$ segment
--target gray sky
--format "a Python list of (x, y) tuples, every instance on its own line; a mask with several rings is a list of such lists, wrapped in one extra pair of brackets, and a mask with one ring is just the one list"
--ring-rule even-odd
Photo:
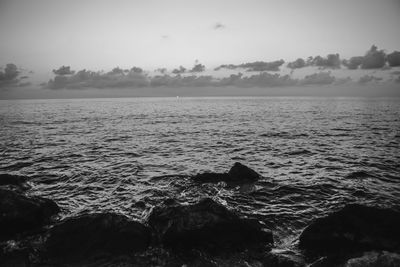
[(314, 55), (324, 55), (337, 52), (344, 58), (362, 54), (373, 44), (390, 52), (400, 48), (400, 39), (398, 31), (400, 27), (400, 0), (305, 0), (281, 1), (253, 0), (205, 0), (199, 1), (177, 0), (133, 0), (129, 1), (115, 0), (71, 0), (67, 1), (47, 0), (0, 0), (0, 65), (12, 62), (21, 67), (41, 71), (49, 70), (64, 65), (71, 65), (73, 69), (87, 68), (95, 70), (111, 68), (115, 66), (126, 67), (138, 66), (149, 69), (160, 67), (192, 66), (196, 59), (210, 67), (226, 63), (239, 63), (258, 60), (292, 59)]

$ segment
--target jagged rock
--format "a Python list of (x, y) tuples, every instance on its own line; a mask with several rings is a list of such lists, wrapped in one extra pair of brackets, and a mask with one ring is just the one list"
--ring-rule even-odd
[(260, 179), (262, 176), (253, 170), (246, 166), (238, 162), (237, 161), (227, 173), (214, 173), (210, 172), (202, 173), (196, 175), (191, 178), (195, 181), (202, 183), (217, 183), (223, 181), (229, 183), (241, 183), (246, 182), (244, 183), (254, 182)]
[(51, 216), (59, 212), (59, 208), (55, 202), (51, 200), (39, 197), (27, 197), (19, 193), (10, 190), (0, 189), (0, 240), (5, 240), (11, 238), (15, 235), (21, 233), (37, 229), (49, 222)]
[(206, 198), (193, 205), (182, 205), (178, 204), (174, 205), (155, 207), (148, 218), (149, 225), (154, 229), (160, 240), (166, 247), (177, 249), (188, 249), (195, 248), (207, 251), (213, 253), (218, 253), (222, 251), (239, 250), (253, 246), (267, 245), (271, 245), (273, 241), (272, 233), (264, 229), (262, 224), (255, 220), (242, 218), (222, 205), (208, 198)]
[(400, 213), (389, 209), (384, 209), (356, 204), (352, 204), (345, 207), (339, 211), (322, 218), (317, 219), (306, 228), (300, 236), (299, 243), (300, 248), (304, 249), (307, 253), (318, 255), (341, 254), (351, 254), (349, 253), (371, 250), (387, 250), (392, 251), (400, 248)]
[(59, 223), (49, 230), (47, 241), (45, 243), (45, 248), (48, 258), (66, 262), (81, 261), (93, 256), (102, 255), (115, 256), (145, 250), (149, 245), (151, 241), (151, 231), (147, 226), (135, 221), (131, 221), (126, 217), (122, 215), (111, 213), (98, 213), (94, 214), (89, 214), (67, 219)]

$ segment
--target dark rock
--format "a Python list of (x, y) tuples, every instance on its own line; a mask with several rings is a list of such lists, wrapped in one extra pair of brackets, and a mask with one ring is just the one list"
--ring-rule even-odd
[(377, 252), (375, 251), (371, 251), (373, 252), (368, 252), (361, 256), (347, 260), (347, 261), (344, 266), (347, 267), (396, 267), (400, 266), (400, 255), (396, 253), (392, 253), (384, 251)]
[(27, 177), (23, 176), (8, 174), (0, 174), (0, 186), (6, 186), (12, 189), (23, 190), (29, 189), (31, 187), (25, 182), (27, 181)]
[(306, 265), (305, 264), (302, 260), (297, 257), (290, 257), (283, 255), (271, 253), (266, 253), (263, 257), (261, 261), (264, 267), (265, 266), (286, 267), (303, 267)]
[(317, 219), (306, 228), (300, 236), (299, 244), (300, 248), (305, 250), (309, 254), (313, 255), (348, 254), (356, 252), (371, 250), (384, 250), (393, 251), (400, 248), (400, 213), (392, 210), (365, 206), (357, 204), (351, 204), (339, 211), (322, 218)]
[(128, 220), (125, 216), (111, 213), (101, 213), (97, 214), (90, 214), (68, 219), (59, 223), (49, 230), (49, 234), (45, 246), (48, 258), (58, 260), (64, 262), (70, 262), (86, 260), (89, 257), (101, 255), (121, 255), (144, 250), (148, 247), (151, 241), (151, 231), (148, 227), (138, 222)]
[(232, 183), (254, 182), (260, 179), (262, 176), (253, 170), (246, 166), (238, 162), (237, 161), (227, 173), (214, 173), (210, 172), (202, 173), (196, 175), (191, 178), (195, 181), (202, 183), (217, 183), (223, 181), (223, 182)]
[(222, 205), (208, 198), (206, 198), (195, 204), (191, 205), (179, 205), (155, 207), (148, 218), (148, 223), (154, 229), (162, 243), (167, 247), (178, 249), (188, 249), (195, 248), (207, 251), (211, 253), (218, 253), (222, 251), (241, 250), (253, 246), (260, 246), (271, 245), (273, 241), (272, 233), (264, 229), (262, 224), (257, 221), (239, 217), (236, 213), (230, 211)]
[(19, 193), (10, 190), (0, 189), (0, 240), (5, 240), (11, 238), (16, 234), (37, 229), (49, 222), (51, 216), (59, 212), (59, 208), (55, 202), (51, 200), (39, 197), (27, 197)]
[(243, 181), (241, 180), (254, 182), (256, 181), (262, 176), (256, 172), (248, 167), (238, 162), (236, 162), (230, 170), (229, 169), (228, 175), (231, 181)]

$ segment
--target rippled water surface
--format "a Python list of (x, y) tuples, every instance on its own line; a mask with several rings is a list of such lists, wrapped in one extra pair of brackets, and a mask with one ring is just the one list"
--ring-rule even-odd
[[(214, 197), (243, 214), (264, 221), (275, 233), (279, 246), (287, 246), (312, 219), (337, 209), (347, 203), (358, 202), (400, 208), (400, 99), (333, 98), (155, 98), (0, 101), (0, 172), (31, 176), (31, 193), (54, 199), (63, 209), (63, 216), (71, 216), (82, 212), (112, 210), (136, 219), (143, 219), (152, 207), (171, 197), (176, 198), (183, 202), (192, 202), (203, 196)], [(231, 188), (223, 184), (212, 184), (195, 185), (188, 176), (205, 171), (226, 172), (237, 161), (242, 162), (266, 177), (253, 185)]]

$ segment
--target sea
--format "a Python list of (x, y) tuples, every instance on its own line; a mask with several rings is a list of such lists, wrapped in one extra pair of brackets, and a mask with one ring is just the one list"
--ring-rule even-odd
[[(171, 198), (183, 203), (193, 203), (204, 197), (211, 197), (244, 216), (262, 221), (273, 231), (277, 249), (288, 250), (295, 249), (298, 236), (311, 221), (339, 209), (349, 203), (360, 203), (400, 210), (400, 98), (272, 97), (180, 97), (160, 98), (141, 98), (57, 99), (35, 100), (0, 100), (0, 172), (28, 176), (31, 187), (27, 194), (51, 198), (62, 208), (61, 217), (65, 218), (85, 213), (109, 211), (123, 214), (134, 220), (144, 221), (153, 208)], [(236, 161), (244, 164), (262, 175), (263, 179), (255, 183), (230, 187), (223, 183), (207, 184), (195, 184), (190, 177), (201, 172), (227, 172)]]

